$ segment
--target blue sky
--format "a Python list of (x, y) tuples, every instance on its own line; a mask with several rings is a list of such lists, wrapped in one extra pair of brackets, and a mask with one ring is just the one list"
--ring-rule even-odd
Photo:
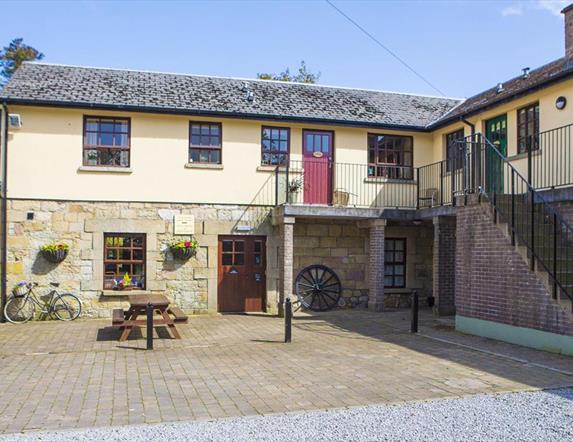
[[(21, 1), (0, 1), (0, 16), (5, 17), (0, 28), (0, 45), (4, 47), (12, 38), (23, 37), (25, 42), (45, 52), (45, 62), (253, 78), (260, 71), (279, 72), (289, 65), (293, 70), (303, 59), (312, 70), (322, 72), (320, 83), (326, 84), (437, 95), (437, 93), (354, 27), (323, 1), (74, 1), (46, 2)], [(448, 1), (353, 1), (331, 0), (339, 7), (449, 96), (466, 97), (519, 74), (522, 67), (536, 67), (562, 56), (564, 51), (563, 20), (558, 11), (569, 1), (535, 0), (525, 1), (452, 0)]]

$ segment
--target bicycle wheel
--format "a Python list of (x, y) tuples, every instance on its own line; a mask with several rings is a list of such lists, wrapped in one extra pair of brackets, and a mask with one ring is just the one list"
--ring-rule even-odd
[(58, 319), (65, 321), (70, 321), (75, 319), (80, 316), (81, 310), (81, 303), (79, 299), (74, 295), (69, 293), (57, 296), (52, 306), (52, 310)]
[(5, 317), (9, 322), (14, 323), (24, 323), (30, 320), (34, 316), (35, 310), (35, 306), (33, 302), (29, 300), (27, 296), (25, 297), (17, 297), (11, 296), (6, 303), (4, 309), (4, 313)]

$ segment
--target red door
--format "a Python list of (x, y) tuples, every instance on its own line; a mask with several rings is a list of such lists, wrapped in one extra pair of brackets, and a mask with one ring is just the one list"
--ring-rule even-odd
[(219, 236), (218, 277), (218, 312), (260, 312), (265, 310), (266, 280), (265, 272), (266, 268), (266, 238), (259, 236)]
[(304, 172), (304, 203), (309, 204), (330, 204), (332, 196), (332, 166), (333, 136), (332, 132), (303, 130)]

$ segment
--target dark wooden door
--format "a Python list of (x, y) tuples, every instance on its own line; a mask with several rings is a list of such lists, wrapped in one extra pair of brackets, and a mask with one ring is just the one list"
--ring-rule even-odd
[(317, 131), (303, 130), (304, 172), (304, 203), (311, 204), (330, 204), (332, 196), (332, 165), (333, 143), (333, 136), (332, 132), (324, 131)]
[(266, 238), (261, 236), (237, 236), (228, 235), (219, 237), (218, 270), (218, 312), (260, 312), (265, 310), (266, 286)]

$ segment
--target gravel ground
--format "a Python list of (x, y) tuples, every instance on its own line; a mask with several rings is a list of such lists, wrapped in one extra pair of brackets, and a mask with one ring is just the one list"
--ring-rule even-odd
[(376, 441), (567, 441), (573, 440), (573, 388), (534, 392), (471, 396), (462, 398), (402, 404), (359, 407), (348, 409), (226, 419), (216, 421), (194, 422), (95, 428), (56, 432), (41, 432), (0, 436), (0, 441), (188, 441)]

